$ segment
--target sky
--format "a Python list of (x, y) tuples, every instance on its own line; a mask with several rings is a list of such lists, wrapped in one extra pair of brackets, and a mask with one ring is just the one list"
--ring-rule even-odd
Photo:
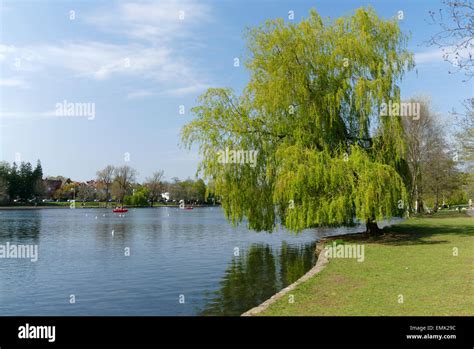
[[(60, 0), (14, 1), (0, 0), (0, 160), (12, 162), (41, 160), (45, 177), (60, 175), (81, 181), (95, 178), (96, 171), (108, 165), (130, 165), (138, 171), (138, 180), (142, 181), (154, 171), (164, 169), (165, 177), (194, 178), (199, 160), (197, 149), (186, 150), (180, 144), (180, 128), (194, 118), (190, 109), (197, 104), (197, 97), (210, 87), (230, 87), (240, 92), (250, 77), (243, 64), (247, 54), (244, 31), (273, 18), (288, 18), (289, 11), (294, 11), (294, 22), (306, 17), (313, 7), (324, 17), (333, 18), (349, 14), (358, 7), (370, 5), (385, 19), (403, 12), (400, 28), (411, 36), (408, 48), (415, 53), (416, 69), (407, 73), (401, 84), (402, 99), (417, 95), (428, 95), (447, 124), (454, 121), (449, 113), (453, 108), (462, 109), (461, 101), (474, 96), (473, 82), (464, 82), (462, 74), (449, 74), (450, 64), (444, 61), (440, 49), (428, 46), (426, 42), (439, 28), (429, 23), (428, 11), (442, 7), (441, 0), (378, 1), (320, 1), (270, 0), (252, 1), (222, 0), (200, 1), (195, 0), (133, 1), (64, 1)], [(240, 67), (234, 67), (234, 58), (240, 58)], [(68, 115), (67, 108), (74, 108), (74, 115)], [(60, 109), (66, 104), (66, 111)]]

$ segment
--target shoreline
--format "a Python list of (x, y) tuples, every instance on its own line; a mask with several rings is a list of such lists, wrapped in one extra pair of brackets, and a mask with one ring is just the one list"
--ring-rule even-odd
[[(330, 267), (323, 273), (317, 272), (304, 276), (263, 303), (242, 314), (241, 316), (413, 316), (473, 315), (466, 309), (471, 309), (473, 300), (470, 290), (472, 258), (464, 251), (472, 250), (474, 241), (472, 237), (474, 225), (474, 215), (465, 214), (410, 219), (395, 225), (387, 230), (380, 236), (375, 238), (359, 233), (327, 237), (326, 241), (317, 241), (317, 251), (324, 249), (325, 243), (329, 243), (336, 238), (343, 239), (345, 243), (365, 245), (367, 258), (361, 263), (340, 259), (336, 259), (325, 264), (323, 268)], [(440, 275), (447, 275), (448, 280), (442, 287), (437, 283)], [(430, 273), (425, 273), (426, 265), (430, 265)], [(404, 302), (400, 302), (400, 295), (406, 298)], [(376, 293), (378, 302), (372, 300)], [(349, 296), (346, 290), (351, 290)], [(403, 294), (398, 290), (403, 289)]]
[[(264, 311), (271, 305), (280, 299), (293, 290), (299, 285), (322, 271), (327, 265), (329, 261), (324, 252), (326, 250), (322, 249), (317, 257), (317, 261), (314, 267), (293, 283), (284, 288), (256, 307), (254, 307), (240, 315), (241, 317), (253, 316), (258, 314)], [(316, 253), (322, 241), (321, 241), (316, 244)]]
[[(316, 244), (315, 253), (317, 256), (317, 263), (310, 270), (294, 282), (281, 290), (262, 303), (241, 314), (240, 316), (254, 316), (266, 310), (271, 305), (293, 290), (302, 283), (307, 281), (327, 267), (329, 260), (326, 255), (324, 245), (335, 239), (342, 238), (360, 238), (366, 232), (362, 231), (361, 232), (342, 234), (322, 237)], [(389, 224), (386, 226), (390, 226), (394, 224)]]
[[(60, 205), (42, 206), (0, 206), (0, 210), (26, 210), (47, 209), (71, 209), (69, 205)], [(164, 208), (168, 207), (171, 208), (179, 208), (179, 205), (162, 205), (160, 206), (147, 207), (137, 206), (126, 206), (123, 208), (131, 209)], [(84, 206), (76, 205), (75, 209), (113, 209), (116, 207), (90, 206)], [(220, 207), (220, 205), (197, 205), (192, 207), (195, 208), (216, 207)]]
[(294, 282), (281, 290), (262, 303), (256, 306), (241, 314), (240, 316), (253, 316), (258, 314), (264, 311), (271, 305), (280, 299), (301, 284), (319, 273), (327, 267), (329, 260), (326, 255), (324, 246), (329, 241), (343, 237), (355, 236), (359, 236), (365, 233), (363, 232), (356, 232), (358, 233), (340, 234), (321, 238), (316, 244), (315, 251), (316, 256), (317, 254), (317, 261), (315, 265), (307, 272), (302, 276)]

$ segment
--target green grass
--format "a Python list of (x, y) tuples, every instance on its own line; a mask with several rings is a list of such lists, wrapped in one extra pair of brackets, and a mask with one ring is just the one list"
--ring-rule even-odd
[(459, 211), (452, 209), (454, 210), (442, 209), (444, 210), (440, 210), (437, 212), (432, 214), (431, 216), (425, 215), (419, 216), (421, 217), (425, 217), (425, 218), (429, 217), (436, 218), (449, 218), (466, 217), (466, 213), (463, 211), (459, 212)]
[[(294, 297), (294, 303), (289, 302), (289, 295), (285, 295), (260, 315), (275, 316), (295, 315), (308, 316), (365, 316), (466, 315), (474, 315), (474, 219), (463, 214), (441, 218), (414, 218), (384, 230), (384, 237), (376, 240), (367, 240), (362, 235), (343, 238), (346, 244), (357, 243), (365, 245), (365, 262), (358, 262), (354, 259), (331, 259), (324, 270), (291, 292)], [(460, 255), (453, 257), (453, 250), (456, 246)], [(403, 295), (403, 303), (398, 302), (398, 295)]]

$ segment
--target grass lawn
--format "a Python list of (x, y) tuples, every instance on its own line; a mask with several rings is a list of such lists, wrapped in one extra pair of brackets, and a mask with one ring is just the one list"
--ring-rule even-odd
[[(258, 315), (276, 316), (298, 316), (364, 316), (467, 315), (474, 315), (474, 217), (469, 217), (463, 213), (458, 213), (453, 216), (441, 215), (428, 218), (414, 218), (392, 227), (386, 228), (384, 236), (376, 240), (367, 240), (362, 235), (343, 238), (345, 244), (365, 244), (365, 261), (359, 262), (354, 259), (330, 259), (328, 266), (318, 274), (292, 291), (294, 302), (289, 303), (289, 293)], [(458, 248), (458, 256), (453, 256), (453, 248)], [(399, 295), (403, 295), (403, 303), (399, 303)]]

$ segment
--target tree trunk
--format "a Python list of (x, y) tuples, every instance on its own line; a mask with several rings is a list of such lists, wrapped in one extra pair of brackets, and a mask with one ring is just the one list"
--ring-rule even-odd
[(424, 212), (424, 206), (423, 199), (420, 199), (418, 207), (418, 213), (420, 213), (420, 214)]
[(109, 200), (109, 189), (110, 188), (106, 187), (105, 194), (106, 208), (108, 208)]
[(438, 211), (439, 201), (439, 194), (438, 189), (436, 189), (435, 200), (434, 206), (434, 210), (432, 210), (436, 213)]
[(382, 233), (379, 227), (378, 226), (376, 221), (370, 220), (366, 222), (366, 234), (370, 236), (378, 236), (382, 234)]

